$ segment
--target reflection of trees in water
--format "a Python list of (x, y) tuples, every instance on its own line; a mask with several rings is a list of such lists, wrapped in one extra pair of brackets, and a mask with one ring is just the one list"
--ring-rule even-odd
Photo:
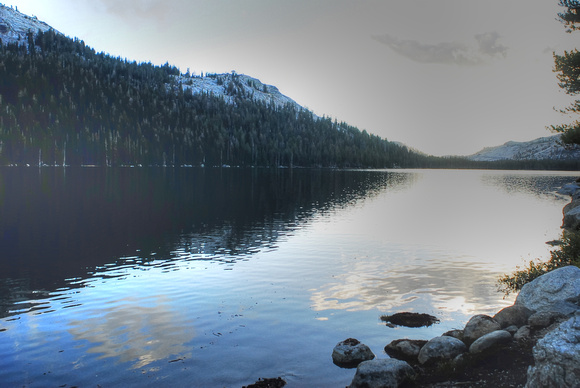
[[(106, 271), (115, 265), (147, 265), (147, 261), (178, 259), (182, 257), (235, 260), (264, 248), (274, 248), (279, 239), (307, 222), (313, 215), (348, 206), (359, 199), (402, 184), (409, 178), (409, 174), (375, 171), (235, 169), (54, 169), (11, 169), (0, 170), (0, 277), (7, 285), (0, 287), (3, 316), (15, 302), (32, 299), (30, 290), (52, 290), (62, 287), (76, 287), (66, 280), (86, 277), (97, 271)], [(22, 283), (19, 287), (8, 286), (10, 282)]]

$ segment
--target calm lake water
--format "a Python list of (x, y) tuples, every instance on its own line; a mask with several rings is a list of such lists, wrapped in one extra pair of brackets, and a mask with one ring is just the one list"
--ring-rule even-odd
[[(548, 258), (549, 247), (544, 242), (558, 238), (566, 198), (555, 196), (555, 189), (578, 178), (579, 173), (428, 170), (342, 171), (322, 170), (196, 169), (0, 168), (0, 386), (61, 387), (163, 386), (180, 387), (240, 387), (267, 377), (283, 377), (290, 387), (345, 387), (356, 371), (335, 366), (330, 355), (337, 342), (353, 337), (370, 346), (379, 359), (385, 357), (383, 346), (398, 338), (428, 339), (463, 326), (471, 314), (492, 314), (514, 301), (497, 292), (496, 278), (535, 257)], [(425, 312), (440, 317), (440, 323), (428, 328), (390, 328), (379, 322), (380, 315), (403, 311)]]

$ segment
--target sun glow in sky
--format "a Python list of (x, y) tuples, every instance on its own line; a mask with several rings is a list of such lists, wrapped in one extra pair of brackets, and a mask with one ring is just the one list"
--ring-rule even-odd
[(567, 34), (556, 18), (560, 8), (557, 0), (530, 1), (526, 0), (416, 0), (365, 0), (357, 1), (335, 0), (171, 0), (8, 0), (5, 5), (17, 6), (19, 11), (39, 18), (66, 35), (79, 38), (96, 50), (132, 60), (162, 64), (166, 62), (193, 73), (234, 71), (256, 77), (265, 83), (277, 86), (281, 92), (320, 116), (325, 115), (434, 155), (465, 155), (512, 140), (525, 141), (552, 134), (545, 127), (571, 121), (556, 110), (568, 106), (572, 99), (559, 89), (553, 69), (553, 54), (579, 47), (579, 35)]

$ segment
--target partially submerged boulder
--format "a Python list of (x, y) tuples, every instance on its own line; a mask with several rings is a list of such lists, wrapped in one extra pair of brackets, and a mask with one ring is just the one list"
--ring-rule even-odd
[(387, 388), (395, 388), (400, 386), (405, 382), (413, 377), (416, 373), (414, 369), (405, 361), (394, 359), (375, 359), (377, 360), (365, 361), (358, 365), (355, 375), (349, 387), (352, 388), (370, 388), (374, 387)]
[(368, 346), (353, 338), (349, 338), (338, 343), (333, 350), (332, 355), (333, 362), (338, 366), (346, 368), (356, 368), (361, 362), (374, 359), (375, 355)]
[(535, 366), (528, 368), (528, 377), (526, 388), (547, 387), (580, 387), (580, 312), (577, 312), (573, 317), (563, 323), (557, 328), (538, 341), (533, 351)]
[(422, 364), (430, 364), (454, 359), (457, 356), (467, 351), (467, 348), (464, 342), (456, 338), (448, 336), (439, 336), (441, 337), (436, 337), (428, 341), (421, 349), (418, 356), (418, 361)]
[(515, 305), (523, 306), (531, 310), (538, 311), (556, 311), (565, 314), (573, 314), (580, 306), (580, 268), (573, 266), (566, 266), (547, 273), (537, 278), (523, 286), (515, 301)]

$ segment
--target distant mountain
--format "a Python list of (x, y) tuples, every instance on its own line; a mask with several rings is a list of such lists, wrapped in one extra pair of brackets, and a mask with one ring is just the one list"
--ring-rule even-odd
[(282, 94), (276, 87), (265, 84), (255, 78), (237, 73), (196, 75), (184, 74), (168, 63), (162, 66), (133, 62), (98, 52), (78, 39), (69, 38), (34, 18), (22, 14), (15, 9), (0, 4), (0, 165), (87, 165), (110, 166), (139, 165), (152, 166), (249, 166), (354, 167), (418, 167), (425, 165), (426, 157), (397, 144), (327, 117), (319, 117)]
[[(193, 94), (202, 93), (210, 93), (216, 96), (222, 96), (229, 102), (233, 102), (230, 89), (228, 92), (228, 86), (234, 78), (241, 82), (242, 89), (256, 100), (261, 101), (281, 107), (289, 103), (298, 108), (303, 108), (290, 98), (280, 93), (275, 86), (263, 84), (259, 79), (233, 72), (225, 74), (207, 74), (203, 77), (184, 75), (175, 76), (177, 82), (181, 84), (184, 90), (190, 90)], [(45, 32), (54, 28), (44, 22), (30, 16), (21, 13), (16, 9), (0, 4), (0, 38), (2, 44), (19, 44), (27, 47), (29, 33), (35, 34), (39, 31)]]
[(554, 160), (558, 161), (569, 160), (580, 160), (580, 146), (563, 146), (560, 141), (561, 134), (551, 136), (543, 137), (531, 141), (521, 142), (509, 141), (502, 145), (494, 147), (488, 147), (472, 155), (467, 156), (467, 159), (474, 161), (490, 161), (513, 160), (519, 161), (530, 160)]

